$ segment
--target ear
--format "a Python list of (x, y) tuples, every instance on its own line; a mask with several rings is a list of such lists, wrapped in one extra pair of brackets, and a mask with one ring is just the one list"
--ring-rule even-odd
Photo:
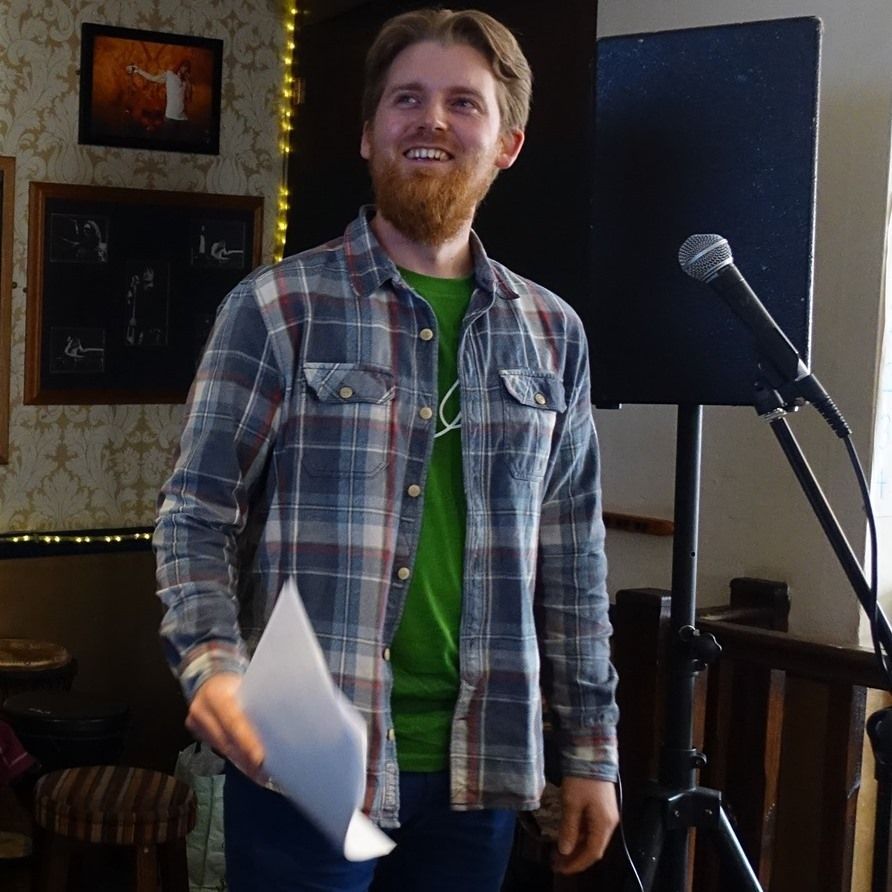
[(524, 131), (520, 130), (510, 130), (501, 134), (500, 138), (500, 150), (496, 158), (496, 167), (501, 170), (506, 169), (513, 165), (519, 154), (523, 145), (525, 137)]
[(370, 136), (371, 124), (370, 120), (363, 123), (360, 147), (360, 154), (363, 159), (369, 160), (371, 152), (371, 138)]

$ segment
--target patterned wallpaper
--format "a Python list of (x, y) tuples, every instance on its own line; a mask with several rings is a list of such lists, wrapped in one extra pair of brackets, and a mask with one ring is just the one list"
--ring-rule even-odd
[[(129, 526), (153, 523), (155, 497), (173, 459), (182, 416), (182, 406), (23, 406), (28, 182), (37, 181), (264, 196), (264, 261), (272, 256), (276, 197), (281, 172), (277, 108), (284, 42), (284, 12), (280, 0), (185, 0), (2, 0), (0, 11), (0, 153), (16, 159), (11, 374), (10, 461), (0, 468), (0, 531)], [(224, 40), (221, 139), (219, 155), (213, 156), (77, 145), (80, 25), (87, 22), (217, 38)]]

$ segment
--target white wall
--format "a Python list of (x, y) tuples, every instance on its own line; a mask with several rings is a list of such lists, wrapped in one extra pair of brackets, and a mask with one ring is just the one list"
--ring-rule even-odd
[[(823, 19), (812, 367), (854, 428), (856, 445), (866, 465), (871, 458), (877, 385), (878, 333), (881, 329), (892, 92), (892, 5), (886, 0), (858, 0), (846, 4), (824, 0), (662, 0), (599, 0), (599, 34), (603, 36), (809, 15)], [(744, 575), (786, 580), (794, 597), (792, 631), (846, 644), (857, 641), (861, 610), (769, 428), (750, 409), (713, 407), (705, 410), (699, 572), (699, 604), (723, 602), (730, 577)], [(675, 410), (671, 407), (629, 406), (618, 412), (597, 412), (603, 452), (605, 504), (608, 509), (672, 517), (674, 477)], [(865, 532), (860, 500), (842, 445), (811, 409), (792, 417), (790, 421), (859, 557), (865, 549)], [(652, 540), (626, 533), (611, 533), (608, 544), (612, 591), (635, 585), (670, 587), (671, 540)]]

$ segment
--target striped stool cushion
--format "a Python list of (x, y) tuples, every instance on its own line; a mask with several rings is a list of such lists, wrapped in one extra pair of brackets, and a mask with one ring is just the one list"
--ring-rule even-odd
[(69, 768), (44, 775), (35, 787), (35, 820), (39, 826), (50, 832), (87, 842), (127, 845), (140, 844), (160, 844), (185, 837), (195, 824), (196, 816), (195, 796), (189, 786), (164, 773), (124, 766), (90, 766)]

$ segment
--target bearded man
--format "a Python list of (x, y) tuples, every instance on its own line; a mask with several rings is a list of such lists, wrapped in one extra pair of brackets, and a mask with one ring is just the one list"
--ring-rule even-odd
[[(228, 758), (225, 807), (228, 880), (230, 890), (462, 890), (497, 892), (509, 858), (516, 811), (537, 807), (543, 787), (542, 695), (553, 709), (561, 758), (563, 815), (555, 869), (575, 873), (600, 858), (617, 822), (614, 671), (610, 661), (598, 456), (590, 402), (586, 341), (577, 315), (555, 295), (489, 259), (471, 228), (475, 212), (496, 175), (513, 164), (523, 145), (531, 88), (530, 68), (511, 32), (479, 11), (420, 10), (387, 21), (367, 55), (361, 154), (369, 163), (377, 205), (363, 208), (341, 238), (251, 274), (224, 301), (191, 392), (178, 464), (164, 490), (156, 534), (159, 594), (167, 607), (161, 634), (190, 704), (187, 726)], [(261, 785), (264, 747), (239, 706), (240, 680), (283, 583), (293, 576), (334, 679), (367, 721), (369, 748), (364, 811), (399, 843), (379, 862), (348, 863), (281, 795)]]

